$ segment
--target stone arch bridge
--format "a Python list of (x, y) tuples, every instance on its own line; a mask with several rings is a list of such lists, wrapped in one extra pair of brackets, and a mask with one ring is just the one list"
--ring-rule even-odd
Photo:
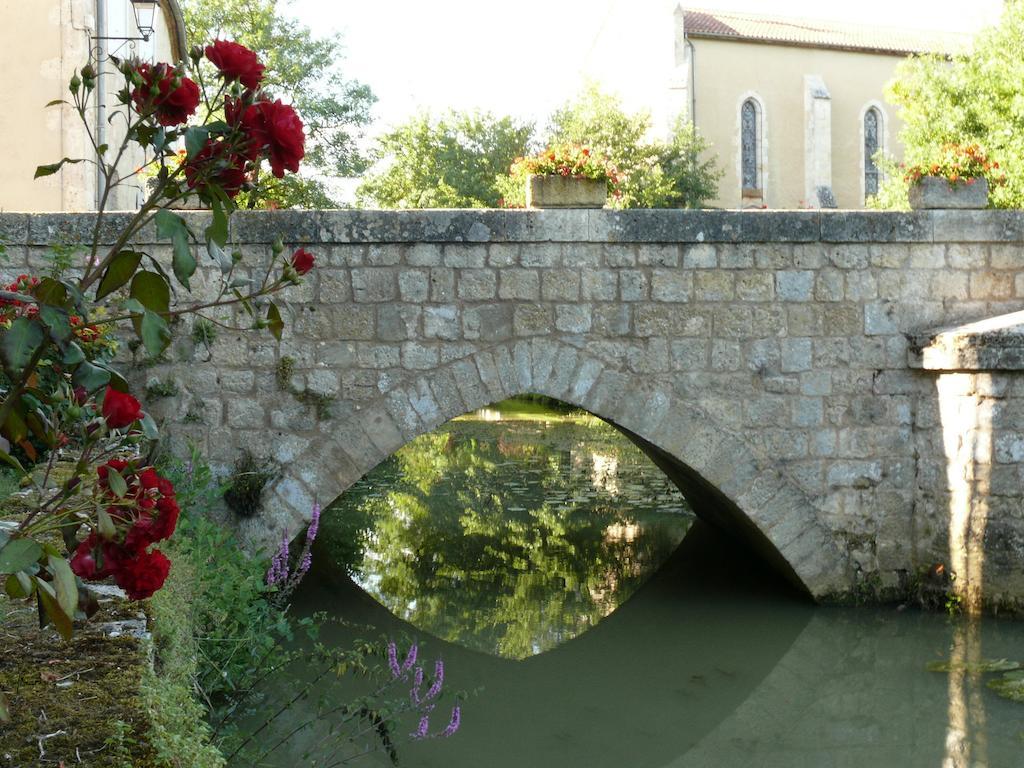
[[(875, 212), (565, 211), (281, 212), (239, 213), (231, 235), (246, 251), (264, 259), (275, 236), (315, 251), (319, 264), (294, 295), (293, 314), (281, 344), (260, 333), (219, 335), (209, 356), (181, 333), (170, 365), (145, 369), (142, 375), (176, 394), (151, 404), (178, 443), (196, 439), (216, 462), (229, 467), (243, 447), (279, 460), (284, 472), (267, 494), (264, 514), (238, 524), (250, 541), (268, 542), (300, 530), (316, 500), (326, 504), (404, 443), (463, 413), (519, 393), (540, 393), (583, 408), (619, 426), (677, 481), (701, 515), (749, 539), (813, 597), (826, 598), (867, 590), (913, 589), (918, 574), (939, 563), (957, 574), (954, 587), (973, 603), (1016, 604), (1024, 595), (1024, 464), (1024, 338), (1017, 332), (1024, 306), (1024, 213), (995, 211)], [(88, 216), (4, 215), (0, 219), (11, 256), (38, 265), (43, 244), (91, 226)], [(200, 299), (215, 279), (210, 272), (197, 281)]]

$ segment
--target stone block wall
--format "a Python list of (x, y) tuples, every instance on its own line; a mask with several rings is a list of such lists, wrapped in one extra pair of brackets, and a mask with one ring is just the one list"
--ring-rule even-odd
[[(280, 345), (263, 333), (220, 333), (209, 358), (182, 333), (171, 365), (145, 369), (144, 378), (176, 381), (180, 394), (154, 404), (178, 440), (197, 439), (216, 462), (229, 466), (244, 446), (274, 457), (285, 467), (261, 519), (241, 523), (243, 535), (265, 542), (299, 529), (315, 498), (327, 503), (404, 442), (464, 412), (506, 396), (533, 390), (587, 408), (658, 447), (722, 493), (815, 595), (841, 593), (863, 584), (897, 588), (931, 566), (958, 562), (949, 530), (958, 519), (951, 473), (975, 471), (943, 431), (943, 408), (975, 408), (1001, 415), (1014, 411), (1024, 380), (1016, 369), (943, 372), (923, 369), (919, 360), (931, 330), (1024, 309), (1024, 213), (991, 211), (861, 212), (564, 211), (284, 212), (237, 214), (231, 235), (251, 258), (265, 259), (276, 234), (317, 254), (318, 266), (295, 293), (288, 328)], [(1018, 491), (1024, 440), (1024, 421), (1006, 415), (993, 435), (993, 473), (984, 495), (990, 506), (981, 545), (990, 558), (982, 580), (971, 583), (986, 600), (1024, 597), (1017, 563), (1024, 562), (1024, 528)], [(89, 217), (4, 214), (0, 226), (13, 263), (44, 267), (46, 242), (89, 232)], [(203, 300), (218, 277), (209, 270), (182, 301)], [(163, 258), (170, 247), (150, 234), (141, 245)], [(331, 419), (318, 417), (316, 403), (329, 401)], [(281, 382), (281, 361), (294, 361)]]

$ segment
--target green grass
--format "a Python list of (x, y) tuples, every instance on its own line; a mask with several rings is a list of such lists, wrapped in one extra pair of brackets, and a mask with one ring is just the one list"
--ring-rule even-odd
[[(561, 423), (594, 424), (605, 423), (600, 419), (587, 412), (548, 398), (536, 396), (512, 398), (488, 405), (483, 411), (494, 411), (500, 413), (500, 421), (527, 421), (557, 424)], [(483, 418), (479, 411), (466, 414), (454, 420), (458, 421), (491, 421), (496, 419)]]

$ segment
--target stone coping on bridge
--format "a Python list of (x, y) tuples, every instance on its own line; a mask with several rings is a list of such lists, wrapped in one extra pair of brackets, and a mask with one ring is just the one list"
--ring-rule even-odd
[[(269, 243), (280, 235), (286, 242), (349, 243), (524, 243), (551, 242), (626, 243), (832, 243), (1024, 242), (1024, 210), (938, 210), (907, 212), (856, 211), (773, 211), (699, 210), (505, 210), (483, 209), (392, 211), (356, 209), (312, 211), (239, 211), (232, 219), (232, 238), (247, 243)], [(28, 213), (0, 213), (0, 244), (46, 246), (56, 241), (91, 242), (96, 214)], [(112, 241), (134, 214), (119, 212), (106, 215), (100, 232), (102, 241)], [(184, 212), (198, 230), (209, 213)], [(155, 232), (144, 230), (136, 240), (155, 243)]]
[(1024, 371), (1024, 311), (1019, 311), (912, 337), (909, 352), (909, 364), (914, 368), (935, 371)]

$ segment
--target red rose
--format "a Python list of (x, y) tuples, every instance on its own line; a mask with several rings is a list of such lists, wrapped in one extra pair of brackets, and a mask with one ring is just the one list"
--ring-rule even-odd
[[(115, 429), (127, 426), (142, 418), (143, 414), (138, 400), (129, 394), (120, 392), (108, 386), (104, 398), (102, 409), (102, 414), (108, 426)], [(122, 467), (116, 467), (120, 471)], [(113, 465), (114, 461), (109, 463)]]
[(300, 247), (294, 253), (291, 259), (291, 265), (299, 275), (304, 275), (310, 271), (314, 266), (315, 258), (313, 254)]
[(93, 580), (97, 578), (98, 571), (94, 553), (94, 549), (98, 539), (97, 534), (92, 533), (87, 539), (80, 543), (76, 550), (74, 555), (70, 560), (70, 567), (75, 574), (86, 580)]
[(277, 100), (273, 102), (266, 101), (258, 102), (248, 107), (242, 118), (242, 125), (250, 137), (252, 151), (259, 153), (265, 150), (274, 175), (278, 178), (283, 178), (285, 170), (297, 172), (304, 155), (304, 144), (305, 138), (302, 121), (292, 107)]
[(119, 545), (109, 542), (103, 542), (97, 533), (93, 532), (83, 541), (79, 545), (70, 561), (70, 567), (75, 574), (86, 580), (102, 580), (115, 572), (124, 558), (124, 553)]
[(246, 88), (255, 90), (261, 83), (265, 66), (260, 63), (255, 53), (243, 46), (231, 41), (217, 40), (211, 45), (205, 48), (206, 56), (220, 71), (227, 83), (238, 79)]
[(116, 583), (125, 590), (130, 600), (140, 600), (148, 598), (162, 587), (170, 569), (170, 560), (158, 550), (150, 552), (141, 551), (135, 557), (127, 558), (119, 562), (117, 569), (114, 575)]
[(248, 179), (244, 166), (246, 161), (244, 157), (227, 151), (227, 145), (220, 141), (209, 140), (202, 150), (186, 163), (184, 171), (187, 183), (190, 189), (197, 189), (201, 193), (205, 193), (211, 183), (218, 186), (231, 198), (236, 197)]
[(156, 515), (151, 514), (152, 510), (148, 510), (134, 522), (125, 537), (125, 549), (129, 551), (141, 551), (152, 544), (170, 537), (174, 532), (180, 513), (177, 503), (173, 498), (165, 497), (156, 502)]
[(200, 102), (200, 92), (196, 83), (181, 74), (175, 67), (164, 64), (151, 65), (145, 63), (137, 65), (137, 71), (143, 82), (131, 94), (138, 110), (143, 113), (152, 111), (161, 125), (170, 127), (184, 123), (196, 110)]

